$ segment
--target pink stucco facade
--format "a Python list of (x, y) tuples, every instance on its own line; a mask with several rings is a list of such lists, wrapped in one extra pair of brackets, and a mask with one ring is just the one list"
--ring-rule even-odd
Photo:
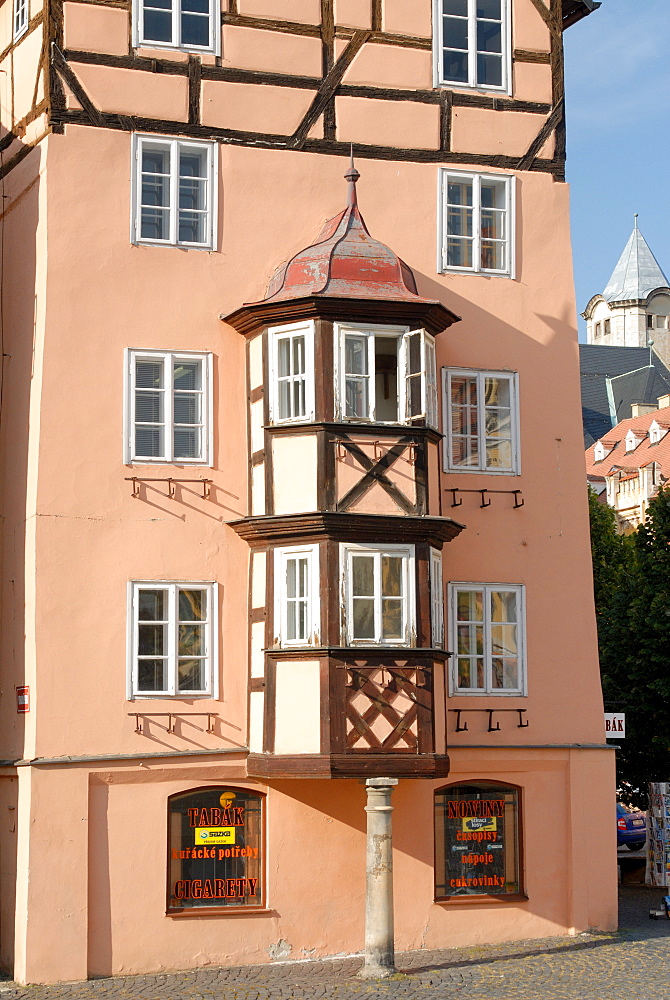
[[(1, 21), (0, 68), (14, 79), (3, 144), (2, 653), (0, 812), (0, 959), (20, 983), (358, 953), (363, 944), (366, 774), (399, 774), (393, 801), (397, 949), (434, 949), (616, 926), (613, 750), (605, 746), (582, 464), (576, 325), (568, 218), (569, 194), (562, 172), (561, 4), (513, 0), (501, 5), (507, 87), (464, 85), (436, 79), (433, 35), (438, 14), (431, 1), (229, 0), (211, 12), (212, 42), (203, 51), (148, 43), (137, 36), (137, 7), (50, 0), (50, 18), (31, 0), (26, 31), (14, 40), (8, 19)], [(337, 359), (322, 346), (365, 317), (349, 307), (299, 316), (289, 298), (271, 317), (227, 322), (246, 303), (262, 303), (275, 268), (314, 242), (323, 223), (344, 209), (349, 143), (357, 156), (359, 204), (370, 233), (412, 268), (419, 297), (442, 305), (459, 320), (435, 335), (439, 410), (437, 434), (417, 421), (347, 422), (337, 411)], [(263, 906), (165, 913), (169, 798), (202, 787), (264, 796)], [(518, 890), (508, 898), (473, 893), (435, 900), (434, 793), (449, 785), (516, 789)], [(203, 694), (150, 692), (134, 675), (132, 585), (200, 586), (209, 596), (209, 667)], [(184, 356), (202, 361), (208, 461), (133, 457), (132, 383), (135, 358)], [(384, 669), (408, 671), (419, 648), (432, 695), (415, 740), (381, 755), (354, 749), (335, 681), (339, 665), (379, 654)], [(204, 245), (144, 237), (136, 137), (190, 143), (210, 154)], [(518, 688), (465, 691), (456, 674), (458, 640), (451, 611), (454, 586), (514, 588), (519, 616), (514, 640), (525, 649)], [(444, 370), (514, 377), (514, 464), (509, 470), (458, 468), (443, 451), (451, 404), (442, 387)], [(410, 628), (393, 650), (339, 639), (345, 552), (349, 543), (372, 552), (402, 542), (417, 575), (401, 596)], [(446, 173), (505, 184), (505, 267), (453, 267), (441, 252), (453, 220), (441, 202)], [(282, 429), (269, 412), (272, 329), (307, 321), (315, 324), (314, 411)], [(321, 562), (308, 599), (321, 609), (319, 637), (281, 649), (275, 561), (283, 532), (293, 546), (317, 546)], [(372, 464), (406, 435), (417, 438), (388, 472), (391, 490), (372, 482), (346, 509), (359, 527), (334, 534), (322, 516), (332, 443), (331, 510), (354, 491), (365, 467), (346, 450), (349, 439)], [(439, 595), (422, 568), (422, 517), (443, 566)], [(413, 329), (405, 313), (385, 308), (367, 327)], [(442, 613), (447, 635), (440, 648), (426, 636)], [(30, 711), (17, 714), (16, 686), (30, 687)], [(301, 543), (298, 518), (312, 519)]]

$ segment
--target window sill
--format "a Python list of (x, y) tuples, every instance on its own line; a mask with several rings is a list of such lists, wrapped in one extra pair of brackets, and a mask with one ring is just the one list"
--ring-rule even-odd
[(447, 474), (461, 474), (487, 476), (501, 476), (516, 477), (520, 476), (520, 472), (512, 470), (479, 469), (467, 467), (447, 467), (442, 470)]
[(182, 243), (172, 243), (159, 241), (139, 240), (131, 240), (131, 245), (138, 247), (145, 247), (169, 249), (176, 249), (184, 251), (192, 250), (200, 252), (206, 252), (211, 253), (216, 252), (216, 248), (212, 245), (201, 245)]
[(123, 463), (129, 467), (140, 467), (145, 466), (151, 468), (155, 468), (161, 466), (168, 466), (174, 468), (213, 468), (212, 464), (203, 459), (198, 459), (190, 460), (182, 458), (177, 459), (155, 458), (131, 458)]
[(215, 701), (219, 700), (210, 693), (180, 693), (176, 694), (158, 693), (138, 693), (130, 695), (127, 699), (128, 703), (154, 701), (166, 701), (184, 703), (206, 700)]
[(513, 98), (512, 89), (508, 86), (490, 86), (469, 84), (458, 81), (447, 81), (437, 80), (434, 84), (434, 89), (447, 90), (455, 92), (462, 92), (466, 94), (477, 94), (482, 96), (495, 97), (502, 97)]
[(457, 274), (466, 276), (496, 278), (501, 278), (509, 280), (513, 279), (514, 275), (507, 272), (488, 270), (476, 270), (467, 268), (451, 267), (443, 267), (437, 270), (439, 274)]
[(527, 694), (521, 691), (497, 691), (493, 692), (487, 691), (472, 691), (450, 690), (449, 695), (450, 698), (515, 698), (524, 699), (528, 697)]
[(149, 52), (173, 53), (177, 55), (190, 53), (199, 54), (218, 55), (215, 46), (211, 45), (205, 46), (175, 45), (163, 43), (159, 41), (145, 40), (138, 40), (133, 46), (137, 53), (143, 55)]
[(277, 915), (275, 910), (261, 906), (256, 907), (248, 906), (230, 906), (226, 907), (201, 907), (185, 908), (178, 910), (166, 910), (165, 916), (171, 918), (203, 916), (219, 917), (223, 915), (233, 915), (237, 916), (244, 915)]
[(523, 893), (516, 894), (494, 895), (479, 894), (439, 897), (434, 899), (434, 904), (439, 906), (468, 903), (484, 904), (499, 903), (516, 903), (528, 901), (529, 897)]

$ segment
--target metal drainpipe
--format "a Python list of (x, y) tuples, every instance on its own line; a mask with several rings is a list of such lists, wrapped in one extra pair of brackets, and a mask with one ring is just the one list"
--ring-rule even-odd
[(366, 779), (367, 799), (366, 880), (366, 912), (364, 964), (358, 975), (363, 978), (384, 978), (395, 974), (392, 845), (392, 814), (391, 795), (393, 787), (397, 786), (399, 779), (380, 777)]

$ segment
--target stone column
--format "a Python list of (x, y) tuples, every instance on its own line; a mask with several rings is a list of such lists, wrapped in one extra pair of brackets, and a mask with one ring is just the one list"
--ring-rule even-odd
[(362, 978), (376, 978), (387, 977), (395, 973), (394, 952), (393, 872), (392, 865), (392, 818), (391, 791), (398, 783), (398, 779), (381, 777), (366, 779), (367, 799), (366, 888), (365, 963), (359, 974)]

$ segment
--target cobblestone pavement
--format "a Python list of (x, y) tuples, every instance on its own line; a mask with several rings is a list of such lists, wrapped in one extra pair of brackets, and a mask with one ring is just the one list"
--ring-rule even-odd
[(361, 959), (230, 968), (209, 968), (185, 973), (122, 977), (48, 986), (20, 986), (8, 981), (0, 982), (0, 1000), (201, 1000), (390, 1000), (599, 1000), (670, 1000), (670, 920), (650, 921), (648, 911), (660, 902), (661, 890), (638, 885), (622, 885), (620, 903), (620, 930), (616, 933), (587, 933), (574, 938), (554, 938), (467, 949), (404, 953), (397, 956), (398, 975), (388, 980), (364, 981), (355, 978)]

